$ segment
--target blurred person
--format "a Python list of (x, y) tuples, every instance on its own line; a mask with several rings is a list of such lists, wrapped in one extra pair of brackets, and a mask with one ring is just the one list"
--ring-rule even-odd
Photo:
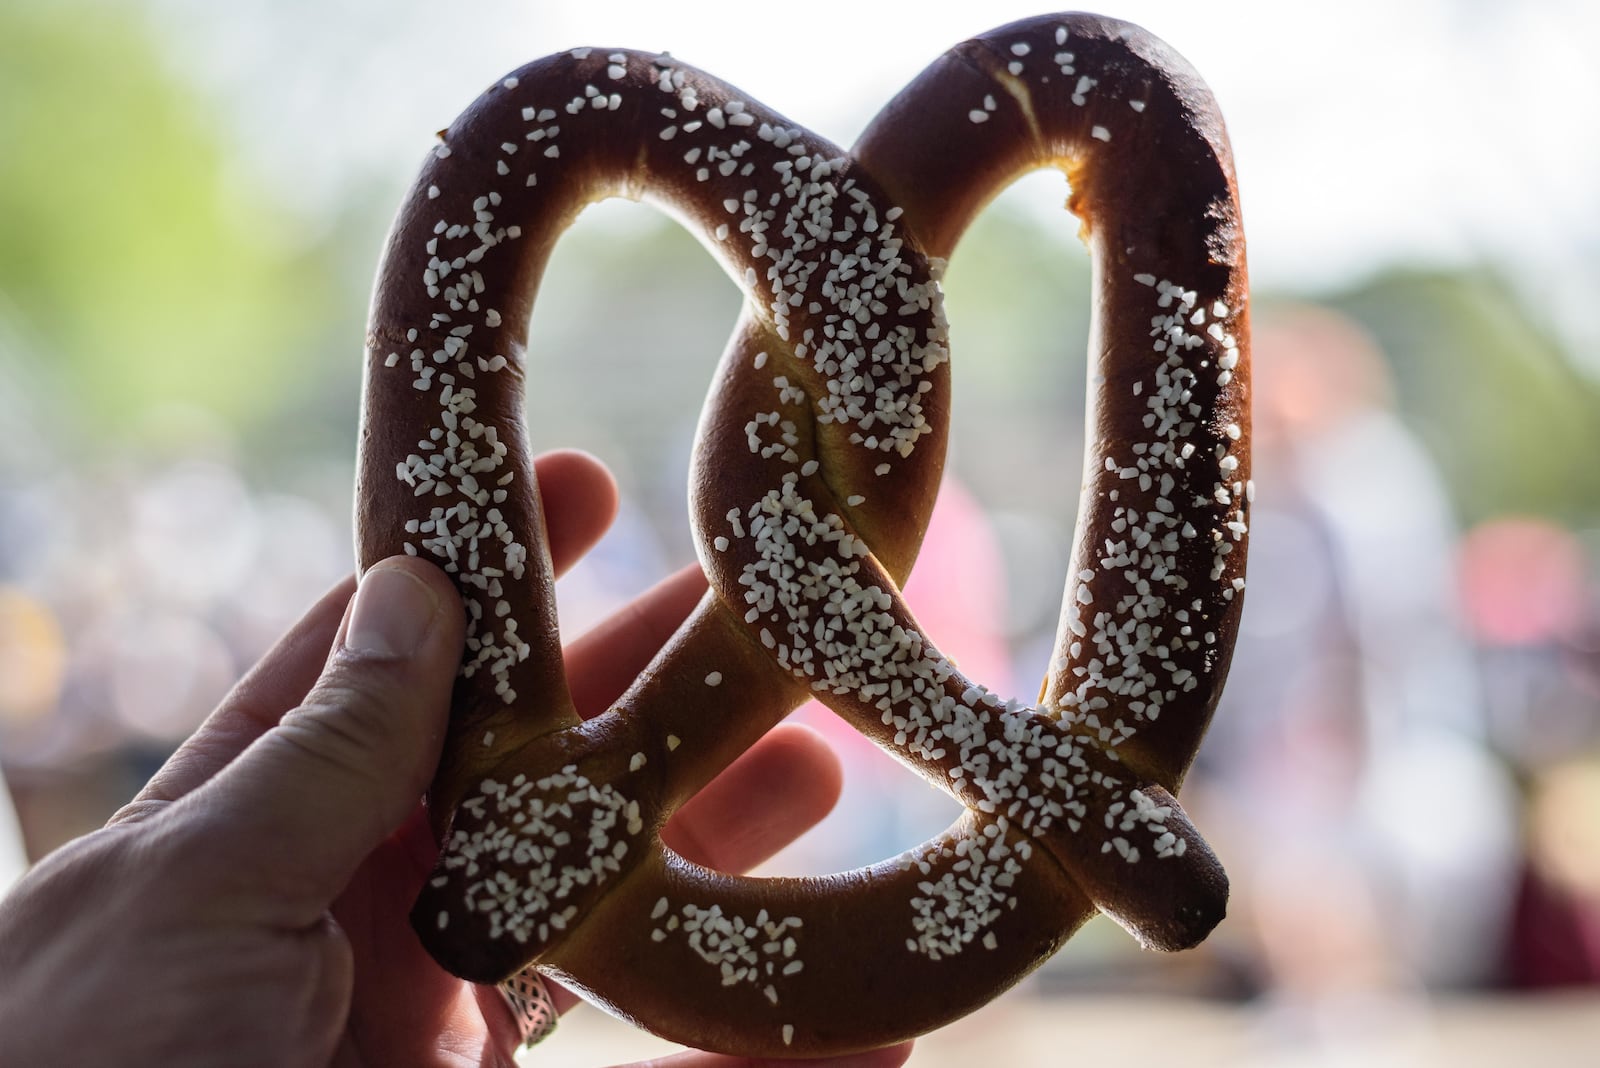
[[(1494, 976), (1514, 868), (1514, 799), (1506, 777), (1487, 751), (1482, 696), (1458, 614), (1451, 561), (1456, 527), (1435, 465), (1392, 409), (1392, 387), (1383, 355), (1357, 326), (1327, 310), (1298, 308), (1258, 320), (1255, 343), (1255, 495), (1248, 595), (1228, 690), (1200, 759), (1201, 776), (1234, 816), (1237, 896), (1253, 927), (1266, 988), (1315, 1032), (1333, 1016), (1367, 1016), (1375, 1006), (1401, 1006), (1412, 991), (1482, 985)], [(1327, 1034), (1351, 1034), (1346, 1018)]]
[(1533, 989), (1600, 984), (1600, 754), (1598, 750), (1551, 764), (1537, 773), (1532, 784), (1527, 811), (1528, 863), (1521, 879), (1507, 959), (1508, 979), (1515, 987)]
[[(121, 1065), (256, 1064), (509, 1065), (518, 1037), (515, 1019), (497, 990), (457, 981), (431, 961), (410, 929), (407, 913), (437, 851), (419, 801), (437, 762), (465, 628), (459, 598), (441, 570), (401, 556), (335, 588), (281, 639), (150, 781), (108, 824), (42, 860), (0, 904), (0, 1047), (9, 1063), (40, 1065), (102, 1061)], [(837, 793), (838, 763), (820, 739), (805, 729), (779, 727), (680, 812), (667, 840), (694, 841), (700, 861), (736, 871), (751, 866), (821, 817)], [(581, 708), (604, 709), (704, 591), (699, 570), (687, 568), (569, 647), (567, 664)], [(595, 461), (569, 453), (543, 457), (538, 466), (558, 573), (598, 539), (616, 509), (615, 486)], [(906, 1045), (826, 1063), (888, 1067), (905, 1061)], [(686, 1067), (749, 1063), (692, 1051), (669, 1061)], [(557, 990), (559, 1008), (575, 999)]]
[(1463, 540), (1456, 558), (1467, 621), (1475, 637), (1488, 686), (1491, 735), (1526, 787), (1522, 857), (1511, 923), (1504, 949), (1505, 982), (1519, 989), (1600, 983), (1600, 759), (1591, 751), (1600, 737), (1600, 715), (1594, 678), (1594, 620), (1587, 558), (1578, 537), (1555, 522), (1531, 516), (1499, 516), (1477, 525)]
[(1577, 535), (1550, 520), (1532, 516), (1502, 515), (1483, 521), (1465, 535), (1457, 552), (1457, 568), (1466, 620), (1473, 634), (1486, 685), (1491, 737), (1496, 747), (1525, 778), (1535, 778), (1543, 767), (1600, 742), (1599, 628), (1585, 549)]

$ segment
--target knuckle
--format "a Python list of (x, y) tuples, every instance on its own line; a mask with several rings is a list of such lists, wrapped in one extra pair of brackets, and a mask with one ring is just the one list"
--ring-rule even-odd
[(364, 674), (318, 682), (302, 704), (283, 717), (277, 732), (284, 740), (318, 761), (332, 765), (342, 772), (370, 774), (380, 768), (394, 730), (396, 705), (406, 698), (400, 689)]

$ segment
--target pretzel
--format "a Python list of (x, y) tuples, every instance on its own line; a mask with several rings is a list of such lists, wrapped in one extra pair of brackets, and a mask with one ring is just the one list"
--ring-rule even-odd
[[(439, 562), (461, 588), (470, 626), (443, 759), (429, 797), (442, 855), (412, 914), (420, 938), (442, 966), (471, 981), (496, 982), (530, 964), (668, 1039), (745, 1055), (814, 1056), (874, 1047), (931, 1029), (984, 1003), (1047, 958), (1098, 908), (1151, 948), (1195, 945), (1223, 917), (1228, 887), (1219, 863), (1174, 798), (1220, 694), (1241, 606), (1249, 498), (1246, 267), (1230, 148), (1209, 91), (1181, 58), (1140, 28), (1076, 13), (1021, 21), (967, 41), (939, 59), (887, 105), (849, 153), (668, 55), (585, 48), (540, 59), (492, 86), (442, 134), (396, 219), (379, 273), (368, 336), (356, 514), (361, 566), (403, 551)], [(743, 288), (746, 300), (702, 411), (691, 474), (691, 519), (709, 592), (613, 709), (582, 722), (564, 679), (541, 508), (520, 411), (527, 320), (552, 245), (585, 205), (611, 194), (653, 200), (684, 221)], [(1065, 168), (1095, 267), (1088, 463), (1056, 654), (1035, 707), (1004, 700), (963, 675), (921, 631), (898, 591), (913, 562), (943, 469), (951, 385), (939, 274), (969, 220), (1014, 176), (1045, 165)], [(755, 879), (706, 870), (665, 848), (658, 833), (672, 812), (806, 697), (813, 695), (965, 806), (943, 835), (874, 866), (828, 877)]]

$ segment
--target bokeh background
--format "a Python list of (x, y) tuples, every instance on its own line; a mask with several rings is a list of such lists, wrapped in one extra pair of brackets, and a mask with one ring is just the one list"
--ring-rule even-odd
[[(1258, 448), (1250, 591), (1230, 687), (1185, 799), (1229, 866), (1235, 891), (1230, 918), (1200, 951), (1157, 959), (1101, 920), (1000, 1003), (921, 1043), (914, 1065), (1149, 1056), (1178, 1047), (1193, 1064), (1578, 1064), (1600, 1047), (1600, 181), (1600, 7), (1584, 0), (1353, 0), (1338, 5), (1145, 1), (1103, 7), (1160, 33), (1202, 70), (1225, 108), (1237, 155), (1255, 282)], [(283, 627), (351, 565), (349, 521), (362, 320), (385, 226), (433, 134), (490, 81), (531, 57), (579, 44), (672, 50), (845, 145), (920, 66), (957, 39), (1040, 9), (1016, 3), (750, 5), (381, 0), (7, 0), (0, 8), (0, 759), (16, 820), (0, 795), (0, 884), (125, 801)], [(1080, 471), (1088, 268), (1058, 175), (1034, 175), (1003, 195), (964, 241), (947, 275), (957, 393), (951, 477), (910, 593), (934, 638), (982, 680), (1023, 697), (1037, 692), (1058, 608)], [(560, 590), (565, 624), (574, 634), (691, 557), (683, 480), (697, 409), (740, 298), (690, 236), (649, 209), (615, 201), (591, 210), (561, 243), (532, 324), (537, 442), (592, 449), (617, 470), (626, 504), (615, 531)], [(804, 712), (846, 755), (848, 807), (769, 866), (776, 873), (839, 870), (907, 848), (951, 819), (955, 807), (814, 709)], [(579, 1011), (529, 1064), (597, 1064), (664, 1048), (598, 1013)]]

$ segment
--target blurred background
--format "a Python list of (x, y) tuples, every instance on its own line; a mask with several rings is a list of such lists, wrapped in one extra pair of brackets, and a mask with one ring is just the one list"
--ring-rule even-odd
[[(1144, 1), (1104, 7), (1165, 37), (1206, 76), (1229, 118), (1251, 241), (1258, 424), (1250, 593), (1229, 690), (1184, 798), (1233, 876), (1231, 917), (1202, 949), (1171, 958), (1141, 954), (1118, 928), (1098, 920), (1010, 996), (920, 1045), (912, 1064), (1031, 1063), (1182, 1048), (1193, 1064), (1569, 1064), (1600, 1047), (1600, 309), (1600, 67), (1592, 58), (1600, 7), (1585, 1), (1353, 0), (1339, 5)], [(1011, 2), (878, 5), (815, 0), (804, 9), (631, 2), (427, 4), (414, 0), (7, 0), (0, 10), (0, 764), (0, 884), (125, 801), (278, 633), (351, 565), (349, 518), (361, 343), (369, 287), (385, 228), (433, 135), (487, 84), (532, 57), (579, 44), (671, 50), (844, 145), (921, 66), (962, 37), (1041, 9)], [(985, 683), (1025, 698), (1037, 692), (1059, 607), (1081, 464), (1088, 265), (1058, 175), (1033, 175), (1004, 194), (966, 237), (947, 275), (957, 393), (950, 479), (909, 595), (935, 640)], [(691, 557), (683, 483), (698, 405), (739, 303), (736, 290), (685, 232), (648, 208), (614, 201), (591, 210), (560, 245), (532, 324), (537, 444), (590, 448), (618, 472), (626, 506), (614, 532), (561, 589), (563, 620), (574, 634)], [(767, 868), (782, 873), (837, 871), (906, 849), (953, 819), (956, 807), (816, 709), (798, 713), (835, 737), (849, 765), (846, 807)], [(591, 1065), (664, 1048), (598, 1013), (579, 1011), (529, 1063)]]

